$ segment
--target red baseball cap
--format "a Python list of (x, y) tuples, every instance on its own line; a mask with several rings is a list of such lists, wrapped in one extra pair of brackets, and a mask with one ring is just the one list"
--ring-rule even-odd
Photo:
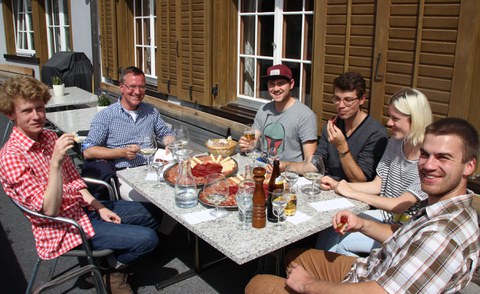
[(267, 74), (261, 77), (268, 80), (270, 79), (283, 78), (290, 80), (288, 81), (292, 80), (292, 73), (289, 67), (285, 66), (287, 65), (277, 64), (279, 65), (274, 65), (269, 67), (267, 70)]

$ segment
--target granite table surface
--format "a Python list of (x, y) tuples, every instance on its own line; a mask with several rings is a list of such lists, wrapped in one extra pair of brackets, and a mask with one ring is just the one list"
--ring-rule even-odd
[(64, 96), (55, 96), (53, 90), (54, 89), (50, 89), (51, 98), (46, 106), (47, 109), (51, 108), (60, 107), (65, 107), (84, 104), (93, 103), (98, 101), (98, 96), (92, 93), (77, 87), (65, 87)]
[[(154, 187), (158, 182), (146, 180), (147, 172), (146, 166), (117, 171), (118, 176), (144, 197), (153, 203), (192, 232), (228, 257), (240, 265), (275, 251), (318, 232), (330, 226), (332, 217), (338, 210), (332, 210), (325, 212), (319, 212), (307, 203), (333, 199), (342, 197), (331, 191), (322, 191), (319, 195), (311, 196), (297, 194), (297, 210), (311, 216), (311, 219), (296, 225), (287, 221), (283, 222), (286, 228), (282, 231), (275, 230), (272, 223), (267, 222), (266, 227), (261, 229), (251, 228), (244, 230), (238, 229), (239, 221), (237, 209), (229, 210), (229, 215), (218, 220), (218, 222), (207, 221), (192, 225), (183, 218), (185, 214), (208, 209), (214, 209), (199, 203), (196, 207), (187, 209), (176, 207), (174, 197), (174, 188), (167, 183), (163, 183), (161, 187)], [(238, 164), (237, 174), (243, 174), (245, 165), (253, 160), (236, 153), (232, 158), (236, 160)], [(357, 214), (366, 210), (370, 207), (365, 203), (349, 199), (355, 206), (348, 209)]]
[(77, 132), (81, 130), (90, 130), (90, 124), (93, 118), (97, 113), (97, 107), (91, 107), (89, 108), (85, 108), (52, 112), (46, 112), (47, 120), (49, 121), (58, 129), (65, 133)]

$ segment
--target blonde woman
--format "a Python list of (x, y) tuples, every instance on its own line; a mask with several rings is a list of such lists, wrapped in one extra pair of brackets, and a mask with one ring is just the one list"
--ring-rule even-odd
[[(361, 183), (349, 183), (344, 180), (338, 182), (327, 176), (322, 179), (322, 188), (328, 190), (334, 189), (339, 194), (345, 197), (362, 201), (377, 209), (364, 212), (364, 216), (386, 223), (402, 223), (408, 220), (418, 209), (428, 197), (421, 189), (417, 165), (420, 154), (420, 147), (423, 141), (425, 127), (432, 122), (432, 112), (428, 101), (424, 94), (415, 89), (407, 88), (398, 92), (391, 97), (388, 107), (389, 119), (386, 125), (391, 128), (391, 137), (376, 170), (377, 175), (373, 181)], [(321, 232), (317, 240), (316, 248), (353, 256), (370, 252), (374, 248), (378, 248), (380, 244), (360, 233), (338, 234), (332, 227)]]

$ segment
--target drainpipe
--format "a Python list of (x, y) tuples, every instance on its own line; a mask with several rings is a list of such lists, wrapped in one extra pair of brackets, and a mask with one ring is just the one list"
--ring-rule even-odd
[(97, 93), (100, 88), (101, 80), (101, 70), (100, 63), (101, 65), (100, 50), (100, 41), (99, 28), (98, 5), (98, 0), (90, 0), (91, 27), (91, 33), (92, 31), (91, 38), (92, 48), (93, 80), (93, 92)]

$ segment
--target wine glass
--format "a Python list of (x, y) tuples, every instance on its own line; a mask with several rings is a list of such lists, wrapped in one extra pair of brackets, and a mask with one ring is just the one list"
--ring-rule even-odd
[(314, 155), (309, 159), (304, 161), (303, 170), (303, 176), (307, 179), (311, 181), (311, 185), (306, 185), (301, 188), (302, 193), (306, 194), (310, 196), (313, 196), (320, 193), (321, 191), (318, 181), (324, 176), (325, 170), (323, 159), (321, 156)]
[(288, 195), (284, 194), (280, 194), (282, 195), (277, 196), (273, 199), (272, 200), (272, 210), (274, 215), (277, 216), (277, 222), (274, 226), (274, 228), (278, 230), (282, 230), (284, 227), (281, 221), (286, 206), (290, 199)]
[(225, 201), (229, 194), (229, 186), (228, 182), (223, 174), (219, 173), (212, 173), (206, 177), (204, 188), (204, 192), (207, 200), (215, 205), (215, 209), (213, 214), (215, 217), (215, 222), (217, 222), (220, 215), (219, 212), (218, 205), (224, 201)]
[(153, 186), (156, 187), (162, 187), (161, 182), (162, 184), (163, 180), (162, 173), (165, 165), (163, 162), (157, 161), (153, 161), (151, 165), (152, 168), (155, 172), (157, 176), (157, 184)]
[(291, 167), (287, 166), (285, 170), (282, 174), (282, 175), (287, 182), (288, 184), (288, 189), (292, 189), (298, 180), (299, 176)]
[(154, 134), (149, 134), (151, 135), (143, 135), (139, 137), (138, 142), (140, 149), (139, 153), (146, 159), (147, 166), (147, 170), (150, 169), (152, 159), (157, 150), (157, 142), (156, 138)]
[(177, 149), (181, 149), (186, 148), (186, 147), (188, 144), (190, 139), (189, 136), (188, 128), (182, 124), (178, 126), (174, 130), (176, 135), (175, 138), (175, 142), (177, 146)]

